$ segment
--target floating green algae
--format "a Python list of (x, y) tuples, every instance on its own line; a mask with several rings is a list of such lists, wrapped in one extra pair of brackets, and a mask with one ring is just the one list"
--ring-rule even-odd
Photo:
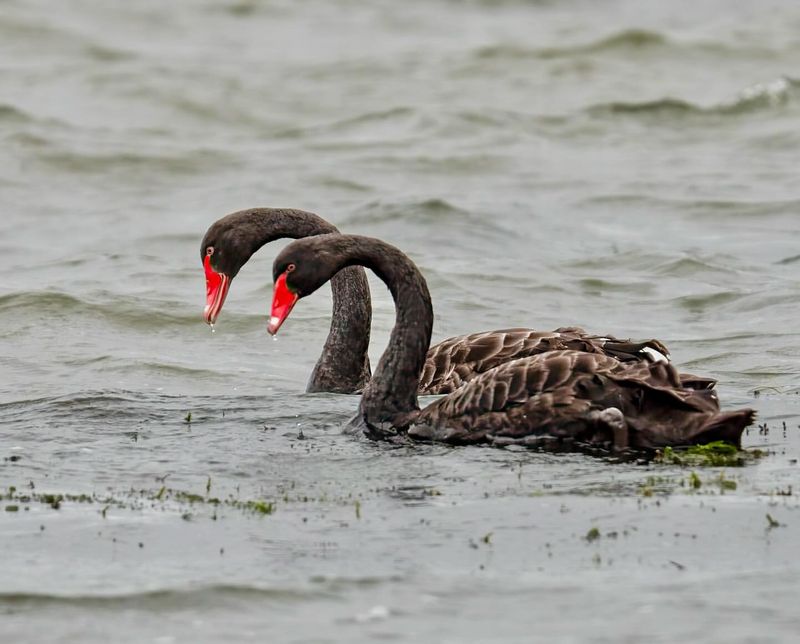
[(587, 533), (584, 538), (587, 542), (591, 542), (596, 540), (600, 538), (600, 530), (596, 527), (592, 527)]
[(275, 511), (275, 503), (261, 500), (256, 501), (234, 502), (234, 507), (251, 511), (256, 514), (269, 515)]
[(10, 486), (5, 494), (0, 494), (0, 501), (6, 502), (5, 512), (17, 512), (21, 504), (27, 510), (30, 504), (40, 504), (48, 506), (54, 510), (60, 510), (65, 503), (78, 504), (97, 504), (101, 506), (98, 511), (103, 518), (107, 518), (108, 513), (111, 508), (137, 510), (147, 507), (166, 508), (171, 505), (186, 506), (206, 506), (213, 510), (212, 518), (217, 519), (215, 508), (223, 506), (258, 515), (269, 515), (274, 513), (277, 507), (275, 502), (261, 499), (244, 500), (231, 496), (225, 499), (201, 495), (183, 490), (173, 489), (163, 485), (156, 491), (132, 489), (124, 493), (87, 494), (21, 492), (14, 486)]
[(716, 441), (705, 444), (681, 448), (667, 447), (657, 452), (654, 462), (659, 464), (699, 467), (741, 467), (762, 458), (766, 453), (761, 449), (741, 450), (734, 445), (723, 441)]

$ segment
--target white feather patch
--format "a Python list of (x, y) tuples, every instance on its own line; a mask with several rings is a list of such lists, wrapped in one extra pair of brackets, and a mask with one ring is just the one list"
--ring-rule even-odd
[(650, 347), (645, 347), (640, 351), (647, 355), (655, 362), (662, 362), (669, 363), (669, 357), (658, 351)]

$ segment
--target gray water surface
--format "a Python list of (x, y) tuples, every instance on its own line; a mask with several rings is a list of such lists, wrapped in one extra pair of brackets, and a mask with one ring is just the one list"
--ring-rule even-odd
[[(5, 642), (376, 642), (795, 642), (799, 628), (800, 465), (800, 188), (800, 7), (795, 2), (483, 1), (197, 1), (192, 3), (6, 0), (0, 7), (0, 484), (0, 639)], [(301, 302), (275, 343), (265, 333), (272, 260), (282, 243), (262, 249), (236, 278), (214, 334), (201, 322), (205, 291), (198, 244), (209, 223), (228, 212), (252, 206), (290, 206), (315, 211), (349, 232), (378, 236), (406, 250), (426, 275), (435, 303), (434, 341), (465, 332), (519, 325), (547, 329), (569, 324), (622, 337), (661, 338), (684, 370), (718, 378), (724, 408), (756, 407), (763, 428), (751, 427), (744, 444), (769, 453), (740, 469), (616, 464), (584, 456), (424, 445), (396, 448), (340, 434), (357, 397), (302, 394), (329, 327), (329, 289)], [(385, 287), (373, 278), (373, 363), (388, 339), (395, 312)]]

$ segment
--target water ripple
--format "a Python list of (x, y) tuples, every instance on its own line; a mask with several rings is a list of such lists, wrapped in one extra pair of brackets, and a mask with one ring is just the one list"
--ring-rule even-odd
[(792, 104), (796, 105), (800, 99), (800, 82), (785, 76), (765, 83), (759, 83), (745, 89), (733, 100), (715, 105), (703, 106), (683, 99), (668, 97), (650, 101), (638, 102), (614, 102), (597, 104), (587, 108), (585, 112), (594, 117), (606, 117), (627, 116), (657, 119), (662, 122), (685, 122), (687, 117), (731, 117), (748, 115), (774, 109)]
[(302, 601), (314, 598), (335, 597), (337, 588), (326, 589), (325, 584), (320, 583), (316, 585), (299, 588), (277, 588), (264, 586), (246, 585), (215, 584), (200, 588), (158, 590), (113, 594), (82, 594), (64, 595), (44, 593), (0, 593), (0, 605), (8, 608), (25, 609), (47, 608), (54, 606), (78, 606), (86, 608), (105, 609), (132, 608), (168, 612), (177, 608), (218, 607), (222, 602), (254, 599), (280, 601)]
[(785, 52), (779, 49), (768, 46), (751, 44), (745, 47), (741, 43), (731, 44), (719, 40), (711, 41), (700, 41), (674, 38), (658, 31), (633, 28), (614, 33), (590, 42), (550, 47), (533, 47), (508, 43), (495, 44), (481, 47), (472, 53), (477, 60), (498, 60), (507, 61), (531, 59), (543, 60), (612, 55), (622, 56), (635, 55), (644, 55), (668, 57), (699, 55), (716, 58), (724, 57), (728, 61), (731, 57), (753, 59), (772, 59)]
[(475, 53), (475, 57), (479, 59), (523, 59), (528, 58), (543, 59), (562, 58), (583, 55), (605, 53), (626, 53), (651, 49), (659, 49), (664, 47), (670, 42), (665, 36), (657, 32), (631, 28), (590, 43), (559, 47), (533, 48), (508, 44), (491, 45), (479, 48)]
[[(16, 315), (25, 320), (42, 319), (54, 320), (62, 317), (90, 316), (99, 317), (123, 326), (142, 329), (157, 329), (167, 327), (179, 327), (196, 326), (199, 320), (199, 314), (173, 302), (156, 302), (144, 300), (134, 296), (112, 295), (99, 301), (95, 301), (58, 291), (28, 291), (8, 294), (0, 296), (0, 312)], [(183, 308), (186, 312), (175, 312)]]

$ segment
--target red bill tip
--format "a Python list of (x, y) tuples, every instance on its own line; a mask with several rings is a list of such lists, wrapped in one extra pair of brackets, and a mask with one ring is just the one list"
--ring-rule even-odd
[(207, 324), (214, 324), (218, 316), (227, 295), (230, 283), (230, 278), (226, 275), (222, 273), (218, 273), (211, 268), (210, 256), (206, 255), (204, 261), (207, 297), (206, 304), (204, 311), (204, 318)]
[(291, 291), (286, 283), (287, 273), (282, 273), (275, 282), (270, 319), (267, 329), (271, 335), (275, 335), (289, 314), (299, 298), (299, 295)]

